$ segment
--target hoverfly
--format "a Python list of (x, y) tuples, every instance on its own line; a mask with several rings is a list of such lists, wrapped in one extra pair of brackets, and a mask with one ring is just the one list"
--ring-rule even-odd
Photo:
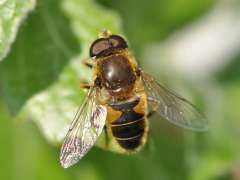
[(174, 93), (158, 83), (154, 78), (140, 69), (137, 64), (133, 56), (129, 51), (127, 42), (122, 36), (112, 34), (108, 31), (103, 31), (100, 35), (90, 46), (90, 56), (93, 63), (85, 63), (94, 70), (93, 84), (84, 86), (89, 90), (86, 98), (77, 112), (71, 125), (61, 149), (60, 157), (60, 161), (63, 167), (66, 168), (78, 162), (93, 146), (100, 135), (104, 133), (106, 137), (112, 137), (111, 143), (118, 147), (120, 153), (133, 153), (138, 151), (143, 147), (146, 142), (148, 134), (149, 124), (148, 118), (152, 112), (157, 112), (161, 117), (178, 126), (196, 130), (203, 130), (207, 127), (207, 123), (206, 119), (190, 102)]

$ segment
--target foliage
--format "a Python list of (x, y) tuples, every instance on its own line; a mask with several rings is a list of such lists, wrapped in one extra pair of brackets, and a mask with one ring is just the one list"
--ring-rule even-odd
[[(197, 1), (187, 0), (156, 1), (150, 0), (147, 4), (145, 0), (121, 1), (101, 0), (97, 2), (90, 0), (44, 0), (36, 2), (28, 1), (5, 0), (0, 2), (0, 55), (1, 59), (9, 52), (8, 56), (0, 63), (0, 141), (2, 145), (0, 152), (0, 179), (91, 179), (95, 180), (108, 179), (145, 179), (184, 180), (233, 179), (235, 169), (238, 169), (240, 147), (237, 138), (239, 134), (238, 124), (240, 99), (239, 93), (238, 70), (234, 64), (239, 64), (239, 57), (224, 71), (219, 76), (220, 81), (209, 79), (205, 84), (201, 84), (208, 94), (193, 91), (193, 96), (199, 96), (209, 108), (209, 118), (212, 122), (209, 132), (203, 133), (198, 133), (182, 130), (166, 122), (159, 121), (157, 116), (151, 119), (151, 129), (149, 142), (143, 152), (132, 156), (120, 155), (94, 148), (75, 166), (67, 170), (62, 169), (58, 161), (59, 144), (62, 140), (78, 106), (80, 105), (85, 94), (79, 87), (80, 81), (91, 81), (91, 71), (80, 64), (82, 59), (88, 57), (88, 49), (90, 44), (101, 30), (108, 29), (115, 33), (122, 33), (122, 26), (140, 63), (148, 61), (141, 58), (141, 52), (148, 45), (154, 42), (160, 42), (176, 31), (204, 15), (212, 8), (214, 1), (210, 0)], [(14, 14), (6, 22), (6, 13)], [(17, 115), (17, 121), (12, 120)], [(15, 37), (17, 33), (17, 37), (13, 45)], [(108, 6), (108, 9), (102, 5)]]
[(32, 10), (34, 8), (35, 4), (35, 0), (20, 1), (14, 0), (4, 0), (0, 1), (0, 18), (1, 16), (0, 25), (0, 60), (1, 60), (6, 56), (10, 49), (10, 47), (12, 43), (15, 39), (18, 28), (20, 24), (25, 18), (28, 12)]

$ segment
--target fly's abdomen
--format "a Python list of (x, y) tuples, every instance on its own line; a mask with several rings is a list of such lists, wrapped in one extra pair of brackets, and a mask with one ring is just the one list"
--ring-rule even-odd
[(128, 150), (133, 150), (140, 146), (142, 142), (142, 139), (144, 135), (145, 131), (145, 124), (144, 115), (142, 114), (137, 113), (132, 110), (131, 111), (125, 112), (123, 112), (121, 116), (116, 121), (111, 124), (111, 127), (113, 135), (114, 136), (121, 147)]

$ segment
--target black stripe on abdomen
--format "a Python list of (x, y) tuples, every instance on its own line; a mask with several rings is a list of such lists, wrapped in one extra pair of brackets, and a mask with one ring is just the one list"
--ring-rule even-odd
[(142, 114), (138, 113), (133, 110), (129, 110), (131, 111), (123, 112), (122, 111), (122, 115), (116, 120), (112, 123), (111, 122), (111, 127), (113, 135), (117, 140), (121, 147), (125, 148), (123, 149), (133, 150), (137, 148), (141, 143), (141, 139), (142, 139), (144, 133), (145, 123), (144, 118), (144, 114)]

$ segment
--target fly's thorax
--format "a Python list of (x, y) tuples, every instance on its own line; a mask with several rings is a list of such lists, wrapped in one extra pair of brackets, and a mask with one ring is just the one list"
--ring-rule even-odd
[(101, 80), (101, 86), (107, 90), (111, 95), (115, 96), (130, 95), (132, 90), (133, 90), (137, 78), (135, 65), (132, 63), (130, 59), (126, 54), (122, 53), (117, 53), (112, 55), (98, 60), (96, 67), (97, 75)]

